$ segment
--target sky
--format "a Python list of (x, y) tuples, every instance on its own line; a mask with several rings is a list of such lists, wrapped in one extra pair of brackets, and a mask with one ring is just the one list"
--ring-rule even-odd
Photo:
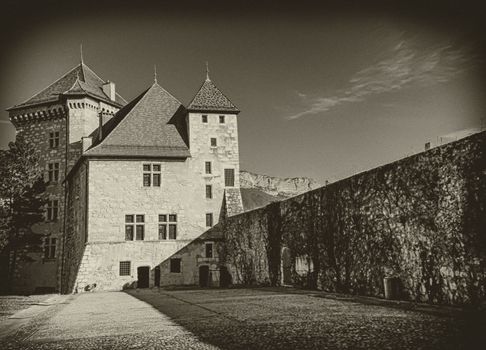
[(115, 81), (117, 92), (130, 101), (152, 84), (155, 63), (159, 83), (187, 106), (205, 78), (205, 61), (209, 62), (211, 79), (239, 108), (240, 165), (242, 169), (264, 174), (283, 177), (307, 176), (320, 182), (337, 180), (423, 150), (425, 142), (436, 140), (438, 136), (458, 130), (483, 126), (486, 108), (484, 100), (484, 43), (481, 37), (483, 9), (463, 2), (460, 8), (431, 2), (429, 7), (418, 7), (414, 1), (394, 3), (402, 6), (386, 6), (377, 2), (362, 8), (355, 6), (326, 6), (304, 1), (298, 6), (246, 6), (236, 2), (232, 5), (213, 2), (185, 3), (170, 7), (141, 1), (137, 7), (109, 1), (83, 2), (83, 6), (63, 6), (53, 1), (46, 1), (42, 7), (25, 7), (11, 2), (9, 11), (3, 11), (2, 32), (3, 50), (0, 61), (0, 148), (5, 148), (16, 136), (4, 109), (30, 98), (80, 62), (79, 45), (83, 46), (84, 62), (104, 79)]

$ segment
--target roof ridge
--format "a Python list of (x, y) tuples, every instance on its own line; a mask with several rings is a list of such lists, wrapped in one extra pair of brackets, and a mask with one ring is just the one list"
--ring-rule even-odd
[(20, 106), (26, 103), (42, 92), (50, 87), (62, 79), (74, 70), (80, 67), (81, 63), (75, 66), (68, 71), (63, 74), (57, 79), (53, 82), (38, 91), (30, 97), (19, 103), (13, 106), (8, 108), (7, 110), (13, 109), (18, 106)]
[(190, 106), (195, 99), (196, 97), (199, 93), (204, 85), (208, 80), (204, 80), (197, 91), (196, 92), (191, 100), (188, 104), (188, 108), (190, 108)]

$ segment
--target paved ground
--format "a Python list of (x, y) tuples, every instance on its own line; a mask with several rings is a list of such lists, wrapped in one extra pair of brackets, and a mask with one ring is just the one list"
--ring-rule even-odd
[(303, 293), (289, 293), (285, 290), (239, 289), (173, 290), (133, 290), (129, 293), (89, 293), (66, 297), (63, 302), (40, 314), (15, 334), (3, 340), (2, 349), (125, 349), (358, 349), (472, 349), (485, 325), (464, 316), (435, 315), (386, 307), (318, 297)]
[(0, 322), (4, 320), (20, 310), (28, 308), (33, 305), (41, 304), (47, 299), (53, 296), (53, 294), (45, 294), (43, 295), (39, 295), (23, 296), (19, 295), (5, 296), (0, 296)]

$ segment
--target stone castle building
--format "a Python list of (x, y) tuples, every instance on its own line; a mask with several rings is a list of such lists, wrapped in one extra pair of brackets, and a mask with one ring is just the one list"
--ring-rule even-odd
[[(222, 217), (237, 214), (243, 211), (239, 182), (239, 159), (237, 117), (240, 111), (214, 84), (208, 76), (187, 108), (154, 80), (152, 85), (128, 104), (117, 92), (113, 82), (103, 80), (82, 62), (55, 82), (25, 102), (7, 109), (17, 132), (35, 145), (48, 183), (46, 221), (33, 229), (45, 236), (43, 254), (33, 254), (34, 262), (20, 264), (16, 274), (14, 291), (56, 290), (67, 293), (95, 288), (99, 290), (118, 290), (131, 286), (145, 287), (168, 284), (181, 270), (181, 259), (170, 259), (170, 266), (159, 265), (218, 222)], [(204, 264), (208, 261), (197, 255), (195, 264)], [(205, 249), (212, 253), (213, 247), (209, 245)]]

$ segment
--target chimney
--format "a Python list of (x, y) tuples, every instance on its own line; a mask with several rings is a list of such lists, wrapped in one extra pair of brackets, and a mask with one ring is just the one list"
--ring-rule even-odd
[(98, 140), (101, 141), (103, 137), (102, 128), (105, 123), (112, 117), (112, 114), (104, 110), (103, 110), (99, 112), (99, 119), (98, 136)]
[(92, 144), (92, 137), (88, 136), (89, 137), (82, 137), (82, 153), (84, 153)]
[(102, 88), (104, 93), (111, 99), (109, 100), (115, 101), (116, 96), (115, 83), (111, 82), (108, 80), (107, 82), (103, 84)]
[(431, 144), (432, 143), (429, 142), (425, 143), (425, 149), (426, 151), (430, 149), (431, 148)]

